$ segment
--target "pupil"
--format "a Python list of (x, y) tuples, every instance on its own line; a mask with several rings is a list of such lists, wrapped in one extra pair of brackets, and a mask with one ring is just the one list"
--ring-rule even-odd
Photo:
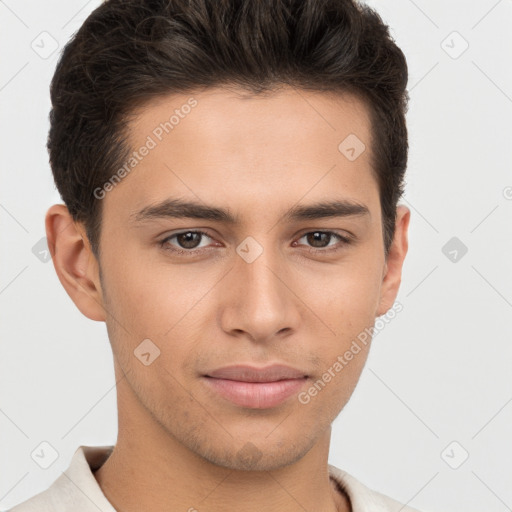
[[(308, 235), (308, 242), (312, 244), (313, 246), (317, 247), (315, 244), (320, 241), (323, 237), (325, 242), (325, 238), (329, 239), (330, 235), (328, 233), (318, 232), (314, 232)], [(322, 245), (319, 246), (323, 247)]]
[(185, 248), (194, 249), (197, 245), (197, 240), (195, 241), (192, 239), (195, 237), (199, 237), (199, 233), (186, 232), (188, 233), (183, 233), (179, 235), (178, 236), (181, 245)]

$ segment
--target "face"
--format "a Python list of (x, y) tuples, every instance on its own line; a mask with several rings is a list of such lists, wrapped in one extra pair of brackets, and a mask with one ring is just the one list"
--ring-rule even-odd
[[(131, 148), (151, 147), (123, 179), (104, 195), (101, 239), (101, 298), (116, 363), (126, 375), (126, 385), (172, 438), (202, 458), (228, 468), (273, 469), (301, 459), (326, 432), (351, 396), (366, 360), (369, 344), (362, 345), (349, 361), (345, 355), (359, 335), (390, 307), (397, 289), (385, 290), (387, 264), (385, 260), (378, 186), (371, 168), (370, 121), (365, 106), (352, 96), (337, 96), (286, 89), (264, 97), (242, 97), (236, 91), (218, 88), (192, 95), (173, 95), (146, 105), (130, 123)], [(285, 365), (297, 372), (277, 384), (236, 383), (240, 374), (218, 371), (231, 365), (246, 365), (258, 370), (276, 364)], [(340, 144), (351, 134), (356, 134), (355, 153)], [(168, 133), (162, 127), (177, 108), (180, 113)]]

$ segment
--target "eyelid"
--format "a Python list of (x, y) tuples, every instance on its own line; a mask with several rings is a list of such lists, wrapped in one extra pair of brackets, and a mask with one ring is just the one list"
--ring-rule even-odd
[[(338, 244), (330, 247), (323, 248), (307, 247), (308, 252), (315, 254), (328, 254), (339, 251), (345, 246), (353, 243), (355, 238), (352, 234), (345, 231), (342, 234), (335, 230), (329, 229), (310, 229), (304, 231), (299, 235), (297, 235), (293, 243), (302, 238), (308, 234), (317, 232), (330, 235), (338, 238)], [(202, 247), (195, 249), (184, 249), (177, 247), (168, 248), (164, 246), (169, 243), (169, 240), (182, 234), (190, 233), (201, 234), (215, 241), (215, 238), (205, 230), (198, 228), (196, 229), (185, 229), (167, 236), (159, 242), (159, 246), (164, 250), (172, 252), (179, 255), (184, 254), (192, 256), (211, 249), (208, 247)]]
[(351, 233), (347, 231), (343, 230), (338, 230), (330, 228), (321, 229), (319, 228), (314, 228), (312, 229), (306, 229), (302, 231), (297, 235), (296, 234), (297, 238), (301, 238), (306, 234), (318, 232), (322, 233), (326, 233), (338, 236), (343, 239), (350, 241), (355, 241), (356, 237)]
[(311, 254), (330, 254), (335, 253), (341, 250), (346, 246), (352, 244), (354, 241), (354, 237), (348, 233), (342, 235), (336, 231), (330, 230), (314, 229), (305, 232), (298, 237), (299, 240), (308, 234), (313, 233), (319, 233), (328, 234), (338, 239), (338, 243), (333, 246), (328, 246), (324, 248), (318, 248), (306, 246), (307, 251)]
[(183, 249), (178, 247), (174, 247), (171, 249), (166, 249), (164, 245), (170, 242), (168, 241), (178, 236), (183, 234), (190, 233), (200, 234), (214, 240), (214, 237), (206, 231), (201, 229), (185, 229), (169, 235), (165, 236), (159, 243), (160, 247), (161, 247), (165, 250), (173, 251), (179, 253), (187, 253), (194, 254), (203, 250), (207, 249), (207, 247), (202, 247), (198, 249)]

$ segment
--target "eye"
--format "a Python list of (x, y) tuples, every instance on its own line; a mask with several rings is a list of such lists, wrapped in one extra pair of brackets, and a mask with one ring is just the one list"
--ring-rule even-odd
[[(344, 246), (351, 243), (351, 239), (347, 236), (343, 236), (335, 232), (329, 231), (312, 231), (304, 234), (299, 240), (306, 239), (307, 244), (312, 244), (309, 249), (309, 252), (314, 253), (328, 253), (339, 250)], [(332, 241), (338, 241), (338, 243), (331, 244)]]
[[(159, 242), (159, 246), (163, 249), (178, 255), (193, 256), (203, 252), (208, 249), (208, 243), (200, 244), (206, 239), (214, 240), (207, 232), (199, 230), (189, 230), (170, 235)], [(322, 254), (336, 252), (352, 242), (351, 238), (347, 236), (343, 236), (333, 231), (311, 231), (302, 235), (299, 241), (305, 239), (307, 244), (311, 244), (308, 248), (308, 252)], [(294, 247), (301, 245), (296, 242), (292, 242)], [(174, 239), (177, 245), (173, 244)]]
[[(200, 243), (204, 237), (211, 239), (211, 238), (206, 232), (198, 230), (194, 231), (190, 230), (179, 233), (176, 233), (164, 239), (158, 243), (163, 249), (175, 252), (181, 254), (195, 254), (202, 251), (207, 245), (200, 246)], [(175, 239), (179, 246), (175, 246), (170, 241)]]

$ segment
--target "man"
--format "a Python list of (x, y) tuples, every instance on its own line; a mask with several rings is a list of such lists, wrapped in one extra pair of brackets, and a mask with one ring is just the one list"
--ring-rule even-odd
[(52, 108), (48, 145), (55, 181), (65, 205), (52, 205), (46, 216), (47, 237), (58, 278), (80, 311), (92, 320), (105, 321), (114, 356), (118, 404), (118, 438), (115, 447), (78, 447), (69, 468), (49, 489), (14, 507), (13, 511), (256, 511), (375, 512), (413, 509), (371, 489), (342, 470), (328, 464), (331, 425), (350, 398), (364, 366), (371, 343), (353, 343), (395, 305), (406, 251), (410, 210), (399, 204), (407, 158), (407, 65), (377, 13), (349, 0), (246, 0), (110, 0), (95, 9), (64, 49), (51, 85)]

